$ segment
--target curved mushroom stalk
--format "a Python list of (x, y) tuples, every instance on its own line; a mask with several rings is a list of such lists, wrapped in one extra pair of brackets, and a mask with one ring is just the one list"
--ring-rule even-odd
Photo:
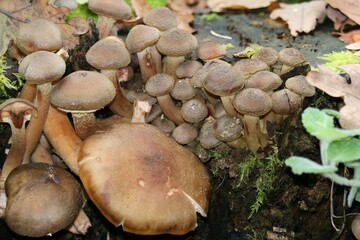
[(147, 124), (141, 124), (113, 123), (113, 124), (95, 133), (84, 141), (79, 153), (79, 162), (80, 177), (89, 196), (105, 217), (116, 226), (122, 226), (125, 231), (145, 235), (151, 235), (167, 233), (181, 235), (193, 230), (197, 225), (196, 211), (206, 217), (211, 191), (210, 180), (207, 170), (195, 155), (181, 146), (151, 125)]

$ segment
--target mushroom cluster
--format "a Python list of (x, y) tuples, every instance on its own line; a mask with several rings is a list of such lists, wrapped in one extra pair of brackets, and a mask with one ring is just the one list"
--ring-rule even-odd
[[(135, 25), (124, 39), (107, 31), (86, 53), (84, 58), (95, 70), (78, 70), (71, 72), (66, 55), (55, 53), (63, 46), (57, 42), (52, 47), (30, 42), (37, 39), (37, 35), (30, 39), (21, 34), (33, 24), (53, 27), (56, 35), (56, 25), (35, 21), (25, 24), (16, 43), (25, 56), (19, 64), (19, 73), (27, 80), (18, 97), (0, 105), (0, 120), (11, 124), (13, 132), (13, 144), (5, 163), (0, 180), (0, 205), (6, 218), (19, 219), (23, 216), (13, 216), (9, 211), (12, 206), (13, 190), (7, 189), (18, 181), (24, 181), (18, 172), (34, 168), (39, 172), (37, 181), (50, 191), (50, 185), (63, 189), (64, 194), (70, 194), (68, 189), (60, 186), (63, 178), (58, 173), (57, 165), (65, 166), (81, 179), (78, 183), (82, 184), (88, 196), (111, 223), (133, 233), (151, 235), (168, 233), (178, 235), (194, 230), (197, 225), (197, 213), (205, 217), (208, 211), (211, 192), (210, 179), (208, 172), (196, 153), (197, 148), (210, 149), (224, 143), (233, 148), (247, 148), (255, 152), (269, 144), (269, 129), (280, 129), (284, 119), (300, 109), (303, 98), (313, 95), (315, 91), (306, 81), (304, 76), (297, 74), (299, 68), (306, 68), (307, 63), (299, 50), (290, 47), (279, 51), (269, 48), (263, 48), (249, 59), (243, 59), (232, 64), (220, 59), (227, 53), (223, 46), (212, 40), (199, 41), (190, 33), (177, 27), (177, 20), (171, 10), (165, 7), (157, 7), (145, 14), (142, 22)], [(85, 234), (90, 222), (80, 209), (83, 194), (75, 183), (76, 210), (66, 210), (72, 213), (68, 220), (50, 230), (36, 229), (36, 234), (7, 221), (12, 230), (22, 235), (35, 236), (50, 234), (65, 227), (76, 233)], [(111, 15), (101, 11), (111, 1), (89, 1), (89, 7), (94, 10), (98, 8), (103, 22), (110, 22)], [(106, 106), (113, 114), (109, 117), (97, 117), (96, 112)], [(36, 161), (40, 166), (31, 166)], [(52, 201), (57, 205), (62, 201)], [(26, 128), (24, 123), (30, 120)], [(44, 222), (49, 217), (44, 215)], [(69, 227), (72, 222), (76, 227)], [(58, 198), (69, 198), (65, 195)], [(127, 12), (123, 18), (129, 17)]]

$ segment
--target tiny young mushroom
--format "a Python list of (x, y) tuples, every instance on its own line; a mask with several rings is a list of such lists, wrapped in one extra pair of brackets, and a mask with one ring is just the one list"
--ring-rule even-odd
[(175, 99), (181, 101), (185, 101), (189, 100), (194, 97), (197, 93), (197, 91), (190, 83), (188, 79), (181, 79), (177, 81), (176, 81), (174, 86), (170, 93), (171, 96)]
[(220, 145), (223, 142), (216, 138), (215, 139), (214, 132), (214, 124), (216, 120), (213, 117), (209, 116), (210, 117), (206, 118), (200, 130), (199, 135), (199, 141), (201, 146), (206, 149), (210, 149)]
[(82, 207), (84, 202), (81, 185), (71, 174), (64, 169), (45, 163), (30, 163), (23, 164), (13, 170), (8, 177), (5, 184), (8, 199), (4, 217), (6, 223), (10, 229), (21, 236), (40, 237), (53, 234), (73, 223)]
[(178, 125), (184, 122), (181, 113), (181, 109), (177, 106), (175, 104), (170, 94), (170, 93), (173, 88), (175, 81), (172, 76), (168, 74), (163, 73), (161, 74), (156, 74), (153, 76), (146, 82), (145, 87), (146, 90), (149, 95), (157, 97), (158, 102), (165, 116), (171, 120)]
[(198, 135), (198, 131), (196, 127), (192, 124), (188, 123), (184, 123), (182, 124), (181, 124), (174, 129), (172, 133), (172, 138), (174, 138), (176, 142), (177, 142), (180, 144), (185, 145), (190, 143), (195, 140)]
[(98, 16), (98, 20), (96, 25), (99, 31), (99, 37), (100, 39), (108, 37), (114, 24), (118, 19), (128, 19), (132, 17), (131, 9), (127, 3), (123, 0), (88, 0), (88, 7), (91, 11), (95, 12)]
[(214, 136), (221, 141), (225, 142), (229, 142), (233, 141), (237, 139), (243, 135), (243, 124), (239, 118), (226, 114), (218, 118), (217, 118), (215, 122), (213, 127), (214, 129)]
[(152, 235), (168, 233), (178, 235), (184, 234), (195, 229), (197, 220), (196, 211), (205, 217), (207, 213), (211, 189), (208, 172), (196, 156), (154, 127), (148, 124), (125, 123), (113, 124), (98, 131), (84, 141), (79, 154), (80, 177), (89, 196), (104, 216), (115, 226), (122, 226), (124, 231), (144, 235)]
[(87, 52), (85, 56), (87, 62), (92, 66), (100, 70), (100, 72), (110, 79), (114, 86), (116, 90), (116, 94), (114, 99), (109, 103), (109, 107), (113, 113), (121, 116), (128, 117), (132, 117), (132, 104), (127, 100), (123, 94), (122, 89), (120, 89), (120, 85), (117, 74), (119, 69), (125, 69), (129, 64), (131, 60), (130, 54), (127, 49), (124, 42), (117, 37), (113, 36), (109, 36), (102, 39), (95, 43)]
[(254, 88), (246, 88), (240, 92), (235, 95), (233, 102), (235, 109), (239, 112), (244, 115), (242, 119), (244, 126), (244, 132), (245, 138), (249, 148), (255, 153), (260, 147), (265, 147), (268, 143), (265, 135), (260, 132), (259, 117), (264, 115), (270, 111), (272, 107), (272, 103), (271, 98), (267, 93), (260, 89)]
[(156, 127), (167, 135), (170, 135), (176, 127), (175, 123), (162, 114), (161, 115), (155, 118), (150, 124)]
[(16, 39), (16, 45), (23, 53), (27, 55), (33, 52), (42, 50), (47, 51), (54, 52), (58, 50), (63, 46), (62, 35), (60, 30), (58, 26), (54, 23), (48, 20), (44, 19), (38, 19), (28, 22), (30, 23), (22, 24), (19, 30), (18, 35)]
[(60, 79), (63, 75), (65, 73), (66, 67), (65, 61), (55, 53), (46, 51), (37, 51), (26, 56), (19, 65), (18, 72), (23, 76), (27, 83), (36, 85), (37, 87), (35, 105), (38, 111), (38, 117), (28, 124), (26, 136), (31, 135), (32, 137), (27, 137), (27, 147), (23, 161), (28, 163), (31, 155), (31, 154), (35, 149), (40, 138), (45, 122), (50, 104), (48, 95), (52, 87), (52, 83)]
[(163, 73), (167, 73), (176, 78), (175, 72), (178, 65), (185, 60), (185, 56), (189, 54), (198, 47), (198, 43), (197, 38), (190, 33), (185, 30), (178, 28), (171, 28), (162, 33), (156, 44), (156, 47), (159, 52), (165, 56), (163, 59)]
[(115, 98), (115, 89), (111, 81), (107, 77), (100, 73), (93, 71), (75, 71), (65, 77), (58, 83), (54, 86), (50, 93), (50, 103), (63, 111), (71, 113), (73, 118), (75, 130), (82, 139), (84, 139), (93, 133), (96, 120), (94, 112), (104, 107)]
[(181, 111), (182, 116), (185, 121), (191, 123), (198, 123), (205, 119), (208, 115), (208, 109), (206, 105), (204, 100), (201, 98), (194, 98), (187, 101), (186, 101), (182, 104)]
[(149, 78), (157, 73), (161, 73), (161, 55), (157, 50), (155, 45), (158, 40), (160, 36), (160, 32), (157, 28), (139, 24), (133, 27), (129, 32), (126, 38), (126, 45), (130, 53), (136, 53), (137, 55), (141, 73), (143, 81), (146, 82)]

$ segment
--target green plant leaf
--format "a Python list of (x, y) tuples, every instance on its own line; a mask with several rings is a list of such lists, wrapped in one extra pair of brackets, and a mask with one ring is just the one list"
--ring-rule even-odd
[(356, 138), (347, 138), (340, 140), (330, 143), (328, 151), (328, 156), (329, 160), (337, 163), (341, 163), (350, 162), (360, 159), (360, 140)]
[(293, 156), (286, 159), (285, 164), (287, 166), (291, 167), (292, 170), (294, 174), (296, 174), (300, 175), (304, 173), (333, 173), (337, 171), (337, 168), (333, 166), (324, 166), (313, 161), (307, 158), (295, 156)]
[(309, 108), (305, 109), (302, 115), (302, 122), (306, 130), (312, 135), (316, 137), (321, 141), (325, 141), (329, 143), (333, 141), (345, 138), (349, 136), (346, 132), (344, 132), (340, 129), (334, 127), (334, 117), (327, 114), (325, 112), (318, 109), (309, 107)]

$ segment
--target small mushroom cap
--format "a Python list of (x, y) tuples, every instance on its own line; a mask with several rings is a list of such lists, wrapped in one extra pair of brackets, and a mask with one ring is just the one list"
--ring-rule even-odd
[(209, 92), (215, 95), (220, 96), (226, 96), (231, 95), (241, 90), (244, 86), (245, 80), (242, 74), (232, 67), (231, 66), (227, 67), (222, 65), (218, 65), (211, 68), (207, 74), (203, 82), (203, 87)]
[(150, 235), (168, 233), (178, 235), (184, 234), (194, 229), (197, 225), (196, 211), (206, 217), (211, 191), (210, 180), (207, 170), (195, 155), (180, 145), (150, 124), (135, 124), (119, 123), (97, 132), (85, 140), (80, 150), (78, 160), (80, 177), (89, 196), (105, 217), (116, 226), (122, 225), (124, 231), (145, 235)]
[(243, 133), (243, 125), (240, 119), (236, 117), (232, 116), (226, 114), (217, 119), (216, 120), (214, 124), (214, 136), (221, 141), (226, 141), (224, 142), (233, 141), (240, 137)]
[(49, 95), (51, 104), (65, 111), (74, 112), (91, 112), (102, 108), (113, 100), (116, 94), (115, 88), (112, 83), (107, 77), (100, 73), (92, 71), (76, 71), (63, 78), (58, 84), (54, 86)]
[(66, 68), (65, 61), (61, 57), (56, 54), (52, 52), (44, 51), (38, 51), (32, 53), (28, 55), (23, 59), (19, 65), (18, 71), (25, 79), (28, 83), (35, 84), (43, 84), (58, 80), (62, 77), (65, 72)]
[(279, 56), (279, 54), (275, 49), (268, 47), (263, 47), (265, 48), (261, 48), (258, 52), (251, 56), (253, 57), (250, 58), (260, 60), (264, 62), (268, 65), (271, 66), (275, 64), (278, 60)]
[(201, 121), (207, 117), (208, 113), (208, 109), (204, 101), (196, 98), (184, 102), (181, 108), (181, 113), (184, 120), (190, 123), (197, 123)]
[(225, 61), (218, 59), (214, 60), (208, 61), (203, 65), (203, 67), (196, 72), (190, 79), (190, 84), (194, 86), (195, 87), (202, 88), (204, 80), (208, 73), (213, 68), (217, 66), (223, 66), (226, 68), (231, 67), (231, 64), (230, 64)]
[(196, 95), (197, 91), (196, 90), (189, 82), (190, 81), (186, 79), (182, 79), (177, 81), (176, 82), (170, 94), (171, 94), (172, 97), (177, 100), (184, 101), (188, 100), (192, 98)]
[(83, 204), (83, 197), (81, 185), (70, 173), (63, 169), (55, 166), (43, 163), (30, 163), (21, 165), (13, 170), (9, 175), (5, 183), (6, 193), (8, 197), (7, 205), (4, 218), (10, 229), (16, 233), (23, 236), (38, 237), (44, 236), (55, 233), (73, 223), (77, 216)]
[(42, 19), (36, 19), (27, 24), (24, 24), (20, 27), (18, 35), (16, 39), (16, 44), (19, 49), (25, 54), (29, 54), (33, 52), (42, 50), (47, 51), (53, 52), (58, 50), (63, 46), (62, 39), (62, 35), (60, 30), (57, 25), (52, 22), (48, 20)]
[(269, 71), (269, 66), (264, 62), (260, 60), (256, 59), (242, 59), (234, 64), (233, 67), (240, 72), (246, 77), (248, 77), (259, 71)]
[(118, 19), (127, 19), (131, 18), (132, 14), (131, 13), (131, 9), (127, 3), (123, 0), (89, 0), (88, 3), (88, 8), (92, 11), (99, 15), (103, 15), (111, 18)]
[(118, 37), (112, 36), (108, 36), (96, 42), (87, 52), (85, 56), (87, 62), (92, 66), (98, 69), (118, 69), (126, 66), (130, 63), (131, 59), (130, 54), (125, 45)]
[(271, 97), (273, 104), (272, 109), (275, 113), (283, 115), (288, 115), (295, 112), (296, 111), (300, 108), (302, 101), (300, 95), (297, 94), (293, 92), (288, 89), (280, 89), (282, 90), (275, 91), (271, 96)]
[(258, 88), (266, 92), (269, 92), (274, 90), (281, 86), (282, 82), (281, 78), (276, 74), (272, 72), (268, 71), (260, 71), (248, 78), (245, 84), (245, 88)]
[(196, 51), (199, 58), (204, 61), (212, 60), (221, 58), (225, 56), (226, 52), (224, 46), (213, 40), (207, 39), (200, 43), (199, 46)]
[(271, 110), (272, 106), (272, 103), (271, 98), (267, 93), (260, 89), (254, 88), (247, 88), (236, 94), (233, 100), (233, 104), (236, 110), (242, 114), (246, 115), (255, 116), (260, 116), (264, 115)]
[(175, 123), (166, 117), (162, 114), (154, 119), (151, 123), (152, 125), (156, 127), (163, 132), (168, 135), (170, 135), (176, 127)]
[(315, 93), (315, 87), (311, 85), (307, 82), (306, 77), (302, 75), (298, 75), (287, 79), (285, 83), (285, 87), (295, 93), (299, 94), (300, 96), (309, 97), (313, 96)]
[(165, 31), (172, 28), (176, 28), (177, 26), (177, 21), (176, 17), (172, 11), (169, 8), (160, 6), (155, 8), (154, 8), (149, 11), (144, 15), (143, 20), (146, 25), (154, 27), (160, 30), (161, 31)]
[(360, 216), (358, 213), (353, 220), (351, 226), (351, 228), (352, 232), (356, 239), (360, 239)]
[(148, 94), (156, 97), (165, 95), (170, 93), (175, 83), (174, 79), (171, 75), (162, 73), (163, 74), (156, 74), (154, 75), (146, 82), (145, 89)]
[(30, 120), (31, 116), (32, 115), (36, 117), (37, 117), (37, 110), (33, 103), (27, 100), (19, 98), (13, 98), (5, 101), (0, 105), (0, 121), (10, 123), (10, 120), (11, 121), (15, 128), (19, 129), (23, 127), (24, 123), (24, 121), (26, 121)]
[(175, 73), (178, 78), (189, 78), (193, 77), (195, 73), (199, 71), (203, 66), (199, 61), (193, 60), (186, 60), (179, 64), (179, 65), (176, 69)]
[(279, 61), (284, 64), (288, 66), (292, 66), (293, 67), (300, 64), (305, 62), (306, 61), (304, 56), (298, 49), (294, 48), (285, 48), (279, 51)]
[(198, 43), (197, 38), (187, 31), (179, 28), (172, 28), (162, 33), (156, 45), (157, 50), (161, 53), (165, 55), (172, 56), (184, 56), (190, 53), (198, 47)]
[(126, 45), (130, 53), (140, 52), (146, 48), (155, 44), (158, 40), (160, 36), (160, 32), (157, 28), (149, 26), (139, 24), (139, 25), (134, 26), (129, 32), (126, 38)]
[(196, 139), (198, 132), (197, 128), (193, 125), (189, 123), (182, 123), (174, 129), (172, 133), (172, 137), (180, 144), (188, 144)]
[(223, 142), (214, 137), (214, 123), (215, 121), (212, 117), (208, 117), (204, 122), (204, 123), (201, 128), (199, 135), (199, 141), (201, 146), (206, 149), (210, 149), (220, 145)]

